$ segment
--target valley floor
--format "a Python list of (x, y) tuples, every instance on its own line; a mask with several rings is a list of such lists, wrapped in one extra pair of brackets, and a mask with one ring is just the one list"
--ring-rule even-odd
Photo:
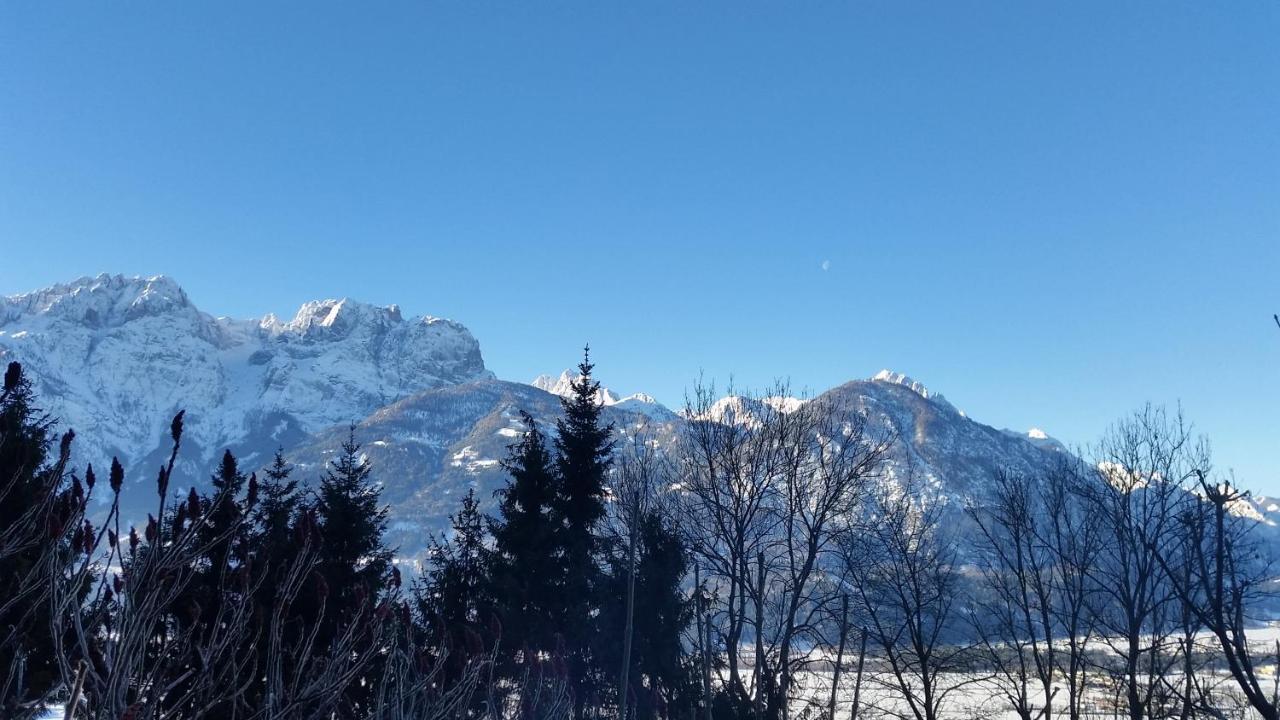
[[(939, 682), (947, 696), (942, 717), (948, 720), (1019, 720), (1011, 703), (989, 673), (950, 673)], [(863, 720), (895, 720), (912, 717), (911, 709), (894, 685), (894, 678), (875, 657), (869, 656), (858, 694), (859, 717)], [(822, 717), (830, 703), (832, 672), (827, 668), (803, 673), (798, 679), (791, 707), (791, 717), (798, 720)], [(1088, 720), (1121, 719), (1125, 716), (1117, 686), (1100, 673), (1095, 673), (1089, 680), (1093, 686), (1085, 703), (1084, 715)], [(1232, 679), (1224, 668), (1215, 666), (1203, 670), (1208, 685), (1222, 702), (1226, 717), (1245, 719), (1257, 716), (1246, 708)], [(1250, 631), (1250, 641), (1257, 654), (1263, 675), (1278, 681), (1277, 644), (1280, 640), (1280, 620)], [(847, 667), (842, 672), (840, 688), (837, 694), (835, 720), (852, 720), (856, 680), (852, 668)], [(65, 712), (64, 706), (53, 706), (37, 720), (63, 720)], [(819, 652), (811, 656), (815, 665), (828, 664), (833, 657), (826, 658)], [(1040, 692), (1030, 696), (1030, 704), (1037, 709), (1044, 698)], [(1056, 700), (1057, 713), (1061, 712), (1065, 697), (1060, 695)], [(1210, 649), (1213, 638), (1204, 634), (1200, 639)]]

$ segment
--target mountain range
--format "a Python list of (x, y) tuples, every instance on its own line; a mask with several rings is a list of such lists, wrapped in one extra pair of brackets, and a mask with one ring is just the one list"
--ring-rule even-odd
[[(73, 464), (105, 464), (118, 455), (127, 470), (126, 509), (145, 512), (155, 468), (168, 453), (168, 421), (180, 408), (188, 411), (178, 474), (188, 483), (204, 483), (224, 448), (235, 453), (245, 467), (262, 467), (280, 447), (305, 479), (314, 480), (351, 429), (362, 444), (390, 510), (390, 541), (407, 551), (421, 550), (430, 534), (441, 530), (469, 487), (487, 504), (506, 479), (500, 461), (522, 428), (520, 414), (527, 411), (551, 432), (574, 373), (540, 376), (528, 384), (497, 379), (485, 366), (478, 341), (459, 323), (429, 316), (405, 318), (397, 306), (379, 307), (347, 299), (307, 302), (286, 322), (272, 315), (250, 320), (215, 317), (197, 308), (173, 279), (99, 275), (0, 300), (0, 359), (21, 361), (28, 370), (46, 412), (77, 432)], [(885, 370), (869, 379), (851, 381), (816, 396), (850, 404), (900, 438), (888, 465), (890, 477), (911, 468), (942, 494), (958, 498), (970, 496), (999, 468), (1033, 473), (1053, 466), (1068, 450), (1040, 430), (1013, 433), (976, 422), (911, 377)], [(661, 440), (677, 433), (686, 416), (643, 394), (621, 397), (603, 388), (599, 396), (607, 420), (623, 433), (642, 428)], [(765, 402), (780, 412), (804, 399), (727, 397), (716, 403), (721, 411), (754, 412), (747, 404)], [(1249, 509), (1267, 522), (1280, 508), (1259, 497)]]

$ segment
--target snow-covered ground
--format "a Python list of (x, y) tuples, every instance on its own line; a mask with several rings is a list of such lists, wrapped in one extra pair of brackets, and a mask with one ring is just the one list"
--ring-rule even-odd
[[(947, 695), (943, 708), (942, 717), (957, 720), (1017, 720), (1018, 716), (990, 674), (966, 674), (953, 673), (942, 676), (940, 687)], [(859, 717), (865, 719), (911, 717), (911, 710), (896, 687), (894, 679), (879, 659), (869, 654), (858, 691)], [(829, 707), (831, 693), (833, 653), (814, 652), (809, 655), (815, 668), (797, 676), (791, 707), (791, 718), (814, 718)], [(1275, 643), (1280, 640), (1280, 623), (1273, 623), (1249, 631), (1250, 644), (1256, 650), (1261, 672), (1264, 676), (1274, 678), (1276, 674)], [(1093, 685), (1084, 705), (1084, 715), (1093, 718), (1120, 718), (1124, 712), (1117, 704), (1118, 696), (1109, 691), (1103, 676), (1093, 676)], [(836, 720), (846, 720), (852, 717), (856, 678), (853, 658), (847, 654), (836, 701)], [(1215, 690), (1228, 696), (1236, 692), (1234, 682), (1223, 668), (1209, 670)], [(63, 720), (65, 712), (64, 706), (51, 706), (38, 720)], [(1030, 700), (1032, 707), (1038, 707), (1044, 695), (1033, 691)], [(1198, 639), (1212, 649), (1213, 637), (1202, 633)], [(1056, 706), (1061, 708), (1066, 699), (1065, 691), (1054, 698)], [(749, 682), (750, 663), (745, 663), (744, 672)], [(1099, 642), (1091, 649), (1105, 650), (1105, 643)]]
[[(939, 688), (947, 693), (941, 716), (954, 720), (1017, 720), (1018, 716), (991, 673), (949, 673), (940, 678)], [(859, 717), (865, 719), (911, 717), (911, 709), (896, 686), (894, 677), (883, 662), (869, 651), (859, 693)], [(818, 712), (825, 712), (830, 702), (834, 653), (814, 652), (809, 656), (814, 668), (798, 675), (792, 697), (791, 718), (815, 717)], [(1099, 718), (1123, 718), (1122, 696), (1115, 693), (1117, 686), (1094, 669), (1088, 680), (1090, 687), (1083, 708), (1086, 717)], [(1274, 680), (1277, 671), (1275, 642), (1280, 641), (1280, 622), (1249, 630), (1248, 634), (1261, 675)], [(851, 718), (854, 698), (856, 657), (846, 653), (836, 704), (836, 720)], [(1220, 664), (1201, 670), (1201, 679), (1219, 696), (1234, 704), (1243, 703), (1234, 681), (1224, 667)], [(1216, 639), (1208, 633), (1200, 633), (1196, 640), (1203, 651), (1217, 653)], [(1037, 709), (1043, 701), (1043, 694), (1032, 690), (1029, 700), (1032, 707)], [(1053, 701), (1060, 712), (1066, 700), (1065, 684)], [(1109, 653), (1104, 641), (1096, 641), (1090, 645), (1090, 652)], [(744, 672), (749, 680), (751, 664), (747, 661)], [(751, 652), (749, 648), (743, 652), (749, 657)]]

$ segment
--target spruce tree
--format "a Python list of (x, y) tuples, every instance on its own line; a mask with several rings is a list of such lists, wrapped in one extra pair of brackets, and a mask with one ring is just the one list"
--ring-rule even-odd
[[(170, 697), (182, 697), (192, 685), (201, 682), (201, 673), (211, 672), (201, 649), (229, 631), (225, 624), (241, 603), (248, 601), (250, 584), (245, 573), (251, 541), (248, 519), (256, 492), (256, 477), (246, 478), (232, 453), (226, 449), (211, 482), (213, 493), (207, 498), (191, 490), (185, 502), (178, 502), (163, 522), (155, 525), (156, 543), (175, 539), (187, 522), (196, 522), (196, 542), (190, 564), (194, 571), (191, 580), (171, 606), (170, 622), (160, 633), (190, 632), (190, 645), (178, 649), (187, 656), (180, 661), (168, 663), (166, 668), (171, 676), (164, 678)], [(191, 706), (173, 708), (176, 714), (198, 714), (212, 720), (235, 717), (239, 708), (232, 699), (210, 705), (207, 697), (197, 695), (190, 700)], [(161, 480), (158, 490), (162, 495), (167, 489), (167, 482)], [(253, 639), (248, 635), (244, 639), (246, 653)]]
[[(683, 592), (682, 585), (688, 569), (688, 557), (680, 537), (659, 511), (649, 510), (639, 519), (639, 551), (636, 566), (634, 627), (629, 688), (629, 706), (634, 708), (634, 718), (641, 719), (663, 716), (662, 707), (691, 707), (697, 704), (700, 695), (695, 669), (685, 652), (682, 637), (693, 617), (692, 601)], [(598, 652), (608, 667), (616, 667), (621, 660), (617, 641), (626, 621), (623, 603), (608, 603), (603, 607), (604, 627), (599, 636)], [(608, 596), (625, 597), (628, 569), (625, 553), (617, 553), (612, 557)]]
[[(258, 487), (258, 501), (253, 512), (253, 519), (255, 556), (274, 559), (285, 556), (293, 546), (291, 526), (301, 503), (297, 480), (290, 478), (294, 468), (284, 459), (282, 449), (277, 449), (272, 464), (263, 473), (263, 478)], [(272, 561), (270, 565), (279, 566), (279, 561)]]
[(382, 543), (388, 509), (380, 505), (380, 489), (370, 479), (372, 470), (355, 439), (353, 425), (336, 459), (332, 460), (320, 484), (317, 501), (318, 516), (324, 539), (322, 557), (326, 577), (335, 593), (348, 592), (357, 585), (364, 585), (374, 595), (385, 586), (390, 567), (391, 553)]
[(484, 620), (482, 613), (486, 604), (486, 571), (488, 551), (485, 546), (486, 531), (484, 517), (479, 511), (478, 502), (473, 488), (463, 499), (459, 511), (450, 516), (452, 536), (433, 539), (430, 551), (432, 564), (424, 590), (425, 608), (435, 636), (449, 643), (448, 635), (470, 627)]
[[(247, 519), (256, 494), (256, 476), (247, 480), (244, 474), (240, 472), (237, 460), (229, 450), (225, 450), (221, 460), (218, 473), (210, 479), (215, 493), (207, 502), (208, 506), (202, 525), (203, 536), (210, 545), (210, 556), (213, 572), (238, 566), (244, 562), (248, 550), (249, 526)], [(247, 495), (242, 496), (247, 484), (255, 489)]]
[[(254, 617), (258, 640), (252, 650), (257, 656), (257, 667), (263, 671), (267, 666), (271, 646), (266, 638), (279, 596), (279, 589), (298, 559), (299, 548), (296, 539), (295, 524), (303, 502), (297, 481), (291, 477), (294, 468), (286, 462), (281, 450), (277, 450), (271, 466), (264, 470), (258, 489), (258, 500), (253, 509), (251, 531), (252, 562), (262, 579), (255, 592), (254, 603)], [(246, 695), (261, 703), (266, 691), (264, 672), (259, 672)], [(296, 644), (301, 631), (297, 623), (289, 623), (282, 630), (286, 644)]]
[[(381, 505), (380, 490), (370, 479), (372, 469), (362, 454), (352, 426), (337, 458), (331, 462), (320, 483), (316, 505), (321, 535), (319, 572), (322, 579), (317, 582), (316, 595), (324, 604), (317, 647), (327, 649), (351, 622), (372, 610), (391, 585), (391, 550), (384, 545), (383, 536), (386, 524), (387, 508)], [(358, 714), (366, 710), (379, 668), (367, 667), (364, 676), (351, 682), (343, 703), (348, 713)]]
[(593, 367), (586, 347), (579, 369), (580, 376), (571, 383), (571, 396), (562, 399), (563, 417), (557, 421), (556, 457), (555, 466), (559, 482), (555, 508), (560, 524), (559, 552), (565, 574), (563, 593), (564, 633), (570, 680), (575, 693), (575, 714), (581, 718), (588, 702), (596, 702), (600, 666), (592, 657), (591, 641), (596, 630), (594, 619), (602, 598), (600, 541), (596, 529), (605, 514), (605, 482), (612, 460), (612, 426), (601, 421), (600, 384), (592, 376)]
[(415, 583), (416, 603), (424, 631), (420, 636), (421, 645), (441, 648), (446, 655), (442, 681), (447, 685), (459, 682), (468, 668), (497, 638), (487, 636), (483, 629), (491, 614), (487, 573), (489, 550), (485, 547), (486, 529), (485, 517), (480, 511), (473, 489), (463, 499), (459, 511), (450, 516), (452, 535), (433, 538), (430, 549), (431, 565), (426, 578)]
[(557, 490), (551, 456), (542, 433), (531, 415), (521, 412), (526, 431), (520, 440), (509, 447), (509, 454), (502, 464), (511, 477), (506, 488), (496, 493), (500, 500), (498, 515), (490, 524), (493, 546), (489, 570), (489, 589), (501, 627), (500, 643), (508, 662), (518, 653), (550, 653), (556, 649), (556, 634), (563, 621), (561, 589), (564, 581), (564, 570), (557, 554), (558, 537), (554, 512)]
[[(198, 499), (201, 506), (199, 529), (200, 546), (205, 548), (205, 557), (191, 587), (200, 597), (195, 598), (205, 609), (207, 618), (215, 617), (220, 594), (228, 590), (225, 575), (244, 564), (249, 547), (249, 526), (247, 519), (251, 497), (243, 494), (248, 480), (240, 471), (234, 455), (228, 450), (223, 453), (217, 473), (211, 477), (212, 496)], [(251, 484), (257, 484), (254, 477)]]
[[(38, 714), (48, 693), (60, 682), (50, 631), (50, 617), (47, 597), (48, 581), (40, 568), (50, 553), (70, 557), (69, 548), (53, 539), (62, 533), (62, 518), (70, 515), (71, 490), (63, 487), (63, 471), (71, 435), (64, 436), (62, 456), (50, 462), (49, 450), (52, 439), (52, 421), (36, 407), (34, 393), (18, 362), (9, 363), (0, 395), (0, 505), (0, 586), (4, 600), (0, 600), (0, 716), (18, 718)], [(79, 480), (73, 482), (76, 494), (83, 497)]]

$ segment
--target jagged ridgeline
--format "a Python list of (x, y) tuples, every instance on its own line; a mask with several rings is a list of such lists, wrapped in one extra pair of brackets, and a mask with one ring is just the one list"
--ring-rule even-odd
[[(154, 470), (166, 458), (168, 421), (178, 409), (186, 409), (187, 427), (174, 485), (205, 484), (223, 449), (230, 449), (246, 468), (263, 467), (281, 446), (305, 482), (313, 482), (339, 447), (351, 423), (390, 506), (391, 543), (409, 554), (423, 548), (430, 533), (443, 528), (463, 495), (473, 487), (486, 511), (507, 477), (498, 463), (520, 432), (520, 411), (528, 411), (551, 433), (573, 373), (540, 377), (531, 384), (498, 380), (485, 366), (479, 343), (462, 324), (430, 316), (405, 318), (397, 306), (377, 307), (346, 299), (308, 302), (287, 322), (269, 314), (256, 321), (216, 317), (197, 308), (174, 279), (100, 275), (0, 300), (0, 359), (22, 361), (46, 410), (77, 433), (72, 466), (120, 456), (132, 486), (124, 489), (125, 512), (148, 508)], [(910, 468), (943, 494), (968, 498), (1000, 469), (1037, 474), (1058, 462), (1065, 448), (1041, 432), (1001, 431), (970, 419), (944, 399), (905, 375), (884, 371), (870, 380), (852, 381), (818, 395), (852, 404), (899, 438), (885, 473), (900, 476)], [(687, 419), (644, 394), (622, 396), (605, 389), (600, 392), (606, 420), (624, 433), (643, 424), (660, 443), (669, 440)], [(729, 396), (713, 409), (727, 415), (782, 410), (799, 400), (780, 398), (765, 402)], [(1272, 503), (1255, 497), (1253, 509), (1261, 518)]]
[[(196, 309), (173, 281), (103, 276), (4, 300), (0, 317), (0, 358), (7, 368), (0, 400), (0, 586), (16, 589), (0, 609), (0, 717), (34, 718), (60, 702), (90, 720), (125, 717), (323, 717), (734, 718), (837, 717), (843, 668), (855, 671), (850, 715), (857, 717), (864, 660), (878, 713), (929, 720), (1014, 710), (1021, 718), (1086, 715), (1105, 702), (1133, 717), (1245, 717), (1245, 709), (1280, 720), (1268, 683), (1280, 648), (1258, 642), (1275, 591), (1273, 504), (1213, 475), (1211, 457), (1180, 416), (1149, 406), (1113, 426), (1084, 461), (1039, 430), (1019, 434), (982, 425), (910, 377), (886, 371), (805, 399), (784, 388), (741, 395), (699, 385), (678, 413), (641, 394), (622, 397), (601, 385), (588, 355), (574, 371), (525, 384), (498, 380), (485, 369), (476, 340), (458, 324), (343, 300), (307, 303), (290, 323), (216, 319)], [(404, 583), (404, 561), (428, 561)]]

